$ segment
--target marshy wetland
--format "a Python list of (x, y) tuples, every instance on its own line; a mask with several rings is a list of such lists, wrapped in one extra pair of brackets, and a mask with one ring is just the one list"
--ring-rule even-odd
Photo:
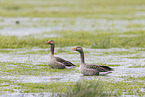
[[(1, 0), (0, 3), (0, 96), (4, 97), (9, 96), (7, 97), (34, 96), (45, 97), (50, 96), (54, 97), (58, 96), (67, 97), (79, 97), (114, 96), (145, 96), (145, 3), (141, 0), (108, 0), (110, 1), (102, 0), (33, 0)], [(105, 65), (112, 67), (116, 70), (108, 74), (100, 74), (100, 76), (84, 76), (79, 72), (80, 57), (79, 53), (71, 51), (74, 46), (82, 46), (84, 50), (86, 63)], [(47, 58), (50, 48), (45, 42), (51, 39), (56, 42), (55, 55), (61, 57), (70, 61), (76, 65), (76, 67), (71, 69), (51, 69), (47, 64)], [(19, 24), (15, 22), (19, 20)]]

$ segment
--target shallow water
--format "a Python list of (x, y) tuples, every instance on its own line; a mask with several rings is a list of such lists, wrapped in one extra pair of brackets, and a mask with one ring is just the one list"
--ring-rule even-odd
[[(108, 32), (108, 30), (111, 32), (117, 32), (115, 33), (129, 31), (136, 29), (137, 30), (145, 30), (145, 19), (143, 19), (137, 20), (139, 19), (133, 20), (116, 20), (98, 19), (78, 18), (38, 18), (18, 17), (12, 18), (4, 17), (0, 17), (0, 33), (1, 35), (16, 36), (27, 36), (31, 35), (33, 37), (39, 37), (37, 36), (46, 37), (58, 37), (60, 36), (51, 32), (62, 31), (94, 31), (99, 30), (104, 32)], [(136, 28), (130, 27), (126, 27), (131, 24), (137, 24), (142, 25), (142, 27)], [(17, 21), (21, 22), (18, 24), (14, 23)]]
[[(27, 74), (26, 75), (16, 74), (9, 74), (9, 72), (3, 72), (1, 71), (2, 76), (0, 76), (1, 79), (7, 79), (11, 81), (19, 82), (24, 83), (43, 83), (50, 82), (48, 83), (55, 82), (76, 82), (82, 80), (96, 80), (100, 79), (103, 81), (126, 81), (126, 78), (133, 77), (141, 77), (145, 76), (145, 68), (128, 68), (131, 66), (137, 66), (139, 65), (144, 66), (145, 56), (145, 50), (141, 51), (142, 48), (133, 48), (127, 49), (121, 48), (101, 49), (92, 49), (84, 48), (84, 52), (86, 51), (85, 55), (86, 63), (95, 64), (100, 64), (113, 65), (117, 64), (120, 66), (115, 66), (113, 67), (115, 71), (106, 75), (104, 74), (99, 75), (101, 76), (83, 76), (79, 71), (79, 67), (77, 67), (70, 69), (66, 69), (62, 72), (51, 72), (47, 71), (43, 72), (39, 71), (37, 73), (39, 74), (35, 75)], [(0, 53), (0, 62), (13, 62), (10, 64), (5, 64), (8, 69), (18, 67), (12, 63), (25, 63), (29, 66), (33, 66), (37, 65), (39, 67), (35, 67), (32, 69), (37, 68), (43, 68), (43, 66), (47, 66), (47, 58), (49, 51), (48, 52), (49, 49), (34, 48), (30, 49), (23, 48), (21, 49), (0, 49), (0, 51), (3, 50), (10, 50), (11, 52)], [(68, 60), (74, 63), (75, 64), (79, 64), (80, 62), (80, 57), (79, 53), (75, 52), (71, 52), (73, 53), (71, 54), (66, 53), (71, 51), (69, 50), (74, 47), (64, 47), (65, 53), (57, 53), (57, 49), (58, 51), (60, 49), (56, 47), (55, 52), (56, 50), (56, 56), (58, 56)], [(6, 94), (1, 96), (5, 97), (20, 96), (40, 96), (42, 94), (41, 93), (20, 93), (19, 90), (16, 89), (14, 93), (4, 93)], [(131, 53), (122, 54), (114, 53), (115, 52), (123, 52), (121, 51), (129, 52), (133, 52)], [(53, 95), (50, 93), (42, 93), (44, 97), (47, 95)], [(133, 57), (136, 56), (143, 57), (134, 59), (128, 57)], [(38, 54), (39, 51), (44, 51), (44, 53), (42, 54)], [(33, 54), (32, 54), (28, 52), (33, 52)], [(141, 82), (143, 81), (141, 80), (137, 80)], [(1, 83), (4, 84), (8, 84), (6, 83)], [(107, 54), (104, 52), (108, 52)]]
[[(117, 64), (121, 66), (118, 66), (112, 67), (116, 70), (109, 74), (104, 78), (109, 77), (111, 81), (113, 78), (114, 80), (119, 81), (118, 79), (122, 76), (128, 76), (139, 77), (144, 76), (145, 72), (145, 68), (129, 68), (129, 66), (136, 66), (140, 65), (144, 66), (145, 64), (144, 65), (145, 58), (133, 59), (128, 58), (129, 56), (131, 57), (135, 56), (139, 54), (141, 58), (142, 57), (145, 57), (145, 51), (137, 51), (141, 49), (140, 48), (122, 49), (118, 48), (104, 49), (88, 49), (84, 48), (84, 51), (90, 51), (90, 53), (85, 53), (85, 58), (86, 63), (93, 64), (99, 64), (99, 63), (108, 65), (111, 64), (113, 65)], [(45, 73), (49, 75), (45, 76), (39, 76), (29, 75), (17, 76), (13, 75), (9, 76), (10, 75), (2, 76), (1, 77), (1, 78), (10, 79), (12, 80), (13, 79), (16, 81), (21, 81), (26, 83), (29, 82), (37, 83), (46, 82), (56, 81), (65, 82), (76, 82), (81, 79), (94, 79), (99, 77), (85, 77), (80, 73), (79, 72), (79, 67), (75, 67), (74, 70), (70, 71), (65, 71), (61, 73), (59, 72), (58, 74), (57, 72), (49, 74), (49, 72)], [(44, 54), (27, 54), (23, 55), (22, 51), (23, 52), (27, 53), (27, 51), (33, 51), (37, 53), (40, 50), (49, 50), (47, 49), (36, 49), (32, 48), (34, 49), (17, 49), (17, 54), (13, 54), (3, 53), (0, 54), (0, 62), (5, 62), (22, 63), (26, 63), (34, 65), (38, 65), (40, 64), (47, 65), (47, 57), (48, 53)], [(74, 63), (75, 64), (79, 64), (80, 60), (80, 55), (76, 52), (73, 53), (75, 54), (58, 53), (57, 56), (62, 57)], [(121, 55), (112, 53), (116, 51), (117, 52), (125, 51), (129, 51), (134, 52), (131, 54), (127, 54)], [(73, 47), (66, 47), (65, 50), (68, 51)], [(110, 55), (105, 55), (104, 52), (110, 52)], [(12, 64), (10, 64), (11, 68), (16, 66)], [(100, 56), (98, 55), (103, 54)]]

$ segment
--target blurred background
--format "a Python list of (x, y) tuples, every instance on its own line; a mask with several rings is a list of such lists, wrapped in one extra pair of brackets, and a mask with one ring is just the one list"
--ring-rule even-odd
[[(99, 48), (122, 47), (137, 47), (135, 46), (144, 47), (145, 45), (144, 41), (145, 39), (143, 38), (145, 29), (145, 3), (141, 0), (108, 0), (110, 1), (102, 0), (52, 0), (0, 0), (0, 30), (1, 44), (3, 44), (1, 48), (8, 47), (4, 42), (10, 43), (8, 42), (10, 41), (6, 39), (2, 36), (17, 36), (12, 38), (15, 39), (15, 48), (16, 47), (31, 47), (33, 45), (41, 47), (45, 47), (39, 42), (51, 39), (55, 39), (59, 43), (58, 46), (75, 45), (88, 46), (92, 48)], [(20, 40), (16, 42), (20, 37), (22, 39)], [(31, 41), (34, 41), (31, 43), (29, 43)], [(27, 38), (29, 40), (28, 43)], [(17, 46), (17, 44), (21, 44), (19, 45)]]

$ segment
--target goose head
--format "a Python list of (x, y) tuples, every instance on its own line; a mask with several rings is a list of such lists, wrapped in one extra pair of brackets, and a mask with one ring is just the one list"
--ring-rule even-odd
[(78, 46), (72, 49), (74, 51), (83, 52), (83, 51), (82, 47)]
[(56, 43), (52, 40), (50, 40), (45, 43), (47, 44), (54, 45)]

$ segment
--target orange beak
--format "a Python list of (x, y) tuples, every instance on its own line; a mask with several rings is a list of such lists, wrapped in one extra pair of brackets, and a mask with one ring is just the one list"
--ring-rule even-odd
[(50, 42), (51, 41), (47, 41), (46, 44), (49, 44)]
[(76, 47), (72, 49), (72, 50), (76, 50)]

